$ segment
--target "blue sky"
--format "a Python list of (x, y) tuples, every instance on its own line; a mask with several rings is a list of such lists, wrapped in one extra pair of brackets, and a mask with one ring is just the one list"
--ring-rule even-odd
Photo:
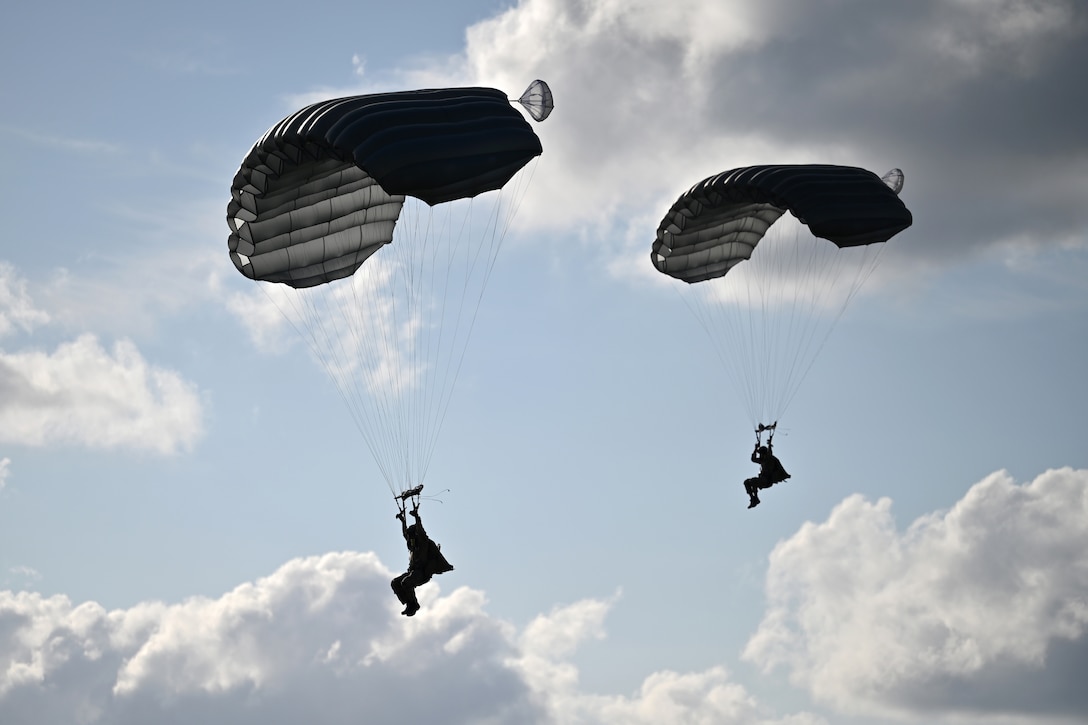
[[(0, 32), (2, 235), (0, 239), (0, 721), (17, 723), (252, 722), (436, 722), (569, 722), (886, 723), (1083, 721), (1088, 709), (1076, 677), (1088, 655), (1088, 478), (1083, 371), (1088, 360), (1088, 154), (1085, 101), (1076, 94), (1088, 44), (1088, 16), (1077, 2), (732, 3), (527, 0), (518, 4), (438, 2), (184, 5), (39, 3), (8, 11)], [(537, 131), (545, 150), (489, 283), (426, 484), (449, 492), (424, 507), (426, 525), (457, 569), (421, 590), (424, 611), (406, 621), (386, 583), (408, 560), (387, 489), (336, 392), (296, 338), (283, 335), (272, 350), (253, 342), (257, 323), (234, 312), (255, 287), (232, 268), (226, 249), (229, 185), (248, 148), (273, 123), (309, 102), (353, 93), (474, 84), (518, 94), (535, 77), (551, 83), (557, 110)], [(903, 197), (916, 222), (887, 246), (877, 272), (837, 326), (790, 408), (775, 446), (794, 478), (748, 512), (741, 481), (752, 474), (750, 424), (695, 318), (647, 258), (659, 219), (682, 191), (713, 172), (753, 163), (832, 163), (906, 171)]]

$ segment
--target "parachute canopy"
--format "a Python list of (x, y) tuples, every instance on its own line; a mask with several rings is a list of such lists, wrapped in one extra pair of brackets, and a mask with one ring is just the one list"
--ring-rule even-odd
[(912, 215), (896, 194), (902, 186), (902, 172), (892, 171), (888, 182), (862, 168), (828, 165), (769, 165), (738, 168), (707, 178), (680, 196), (660, 223), (650, 257), (657, 270), (691, 284), (723, 276), (738, 263), (750, 258), (754, 249), (772, 224), (788, 210), (804, 224), (814, 236), (829, 240), (841, 248), (883, 242), (911, 225)]
[[(305, 107), (274, 125), (250, 150), (234, 179), (227, 216), (231, 232), (228, 243), (231, 258), (239, 272), (253, 279), (284, 283), (296, 288), (309, 287), (352, 275), (369, 256), (392, 239), (393, 229), (407, 195), (432, 205), (473, 196), (503, 187), (528, 161), (542, 153), (540, 141), (520, 112), (511, 106), (504, 92), (487, 88), (453, 88), (373, 94), (328, 100)], [(549, 106), (552, 92), (541, 81)]]
[(528, 111), (535, 121), (540, 122), (546, 119), (555, 107), (552, 92), (546, 82), (538, 79), (532, 82), (517, 101)]
[[(235, 176), (227, 211), (230, 256), (237, 270), (255, 282), (306, 342), (340, 394), (393, 495), (419, 491), (428, 470), (480, 302), (504, 236), (532, 173), (519, 173), (543, 148), (529, 123), (504, 92), (487, 88), (451, 88), (387, 93), (333, 99), (309, 105), (276, 124), (255, 143)], [(551, 90), (539, 80), (519, 100), (533, 118), (542, 119), (552, 107)]]
[[(658, 271), (692, 285), (680, 295), (709, 336), (754, 426), (781, 420), (836, 323), (877, 264), (884, 242), (912, 224), (912, 215), (897, 196), (904, 183), (903, 172), (895, 168), (882, 178), (864, 169), (829, 165), (791, 165), (736, 168), (703, 180), (681, 196), (662, 219), (650, 255)], [(779, 219), (789, 210), (796, 219)]]

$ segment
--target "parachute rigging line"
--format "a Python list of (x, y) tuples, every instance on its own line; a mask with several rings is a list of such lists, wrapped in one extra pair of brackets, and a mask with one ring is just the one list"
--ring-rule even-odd
[(731, 169), (703, 180), (681, 195), (661, 221), (650, 254), (651, 262), (660, 272), (693, 286), (680, 295), (710, 338), (753, 424), (782, 418), (847, 307), (876, 268), (886, 241), (912, 224), (912, 216), (897, 195), (903, 189), (903, 171), (894, 168), (881, 178), (861, 168), (827, 165), (766, 165)]
[[(236, 174), (227, 207), (228, 251), (237, 271), (256, 282), (303, 339), (341, 397), (391, 491), (402, 492), (420, 485), (427, 473), (478, 314), (482, 297), (514, 214), (520, 206), (542, 146), (528, 122), (501, 91), (488, 88), (445, 88), (354, 96), (317, 102), (282, 119), (255, 143)], [(538, 79), (518, 99), (532, 119), (542, 121), (554, 107), (550, 88)]]

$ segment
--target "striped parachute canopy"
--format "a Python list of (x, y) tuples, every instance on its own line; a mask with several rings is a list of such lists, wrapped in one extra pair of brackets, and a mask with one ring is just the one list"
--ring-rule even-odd
[(227, 211), (230, 257), (239, 271), (252, 279), (281, 282), (297, 288), (313, 286), (352, 275), (371, 254), (390, 241), (406, 195), (434, 205), (502, 188), (528, 161), (542, 153), (541, 143), (522, 115), (511, 106), (504, 92), (486, 88), (456, 88), (385, 93), (335, 99), (309, 105), (274, 125), (251, 149), (234, 179)]
[[(263, 291), (302, 335), (342, 396), (392, 492), (397, 493), (419, 486), (425, 476), (486, 282), (526, 181), (521, 169), (542, 153), (542, 144), (526, 119), (502, 91), (486, 88), (450, 88), (374, 94), (332, 99), (307, 106), (272, 126), (251, 148), (235, 176), (227, 209), (229, 257), (240, 273), (260, 283)], [(551, 90), (541, 81), (533, 82), (521, 103), (533, 118), (545, 118), (552, 107)]]
[[(783, 165), (736, 168), (703, 180), (681, 196), (662, 220), (652, 249), (651, 260), (659, 271), (690, 283), (723, 276), (738, 263), (748, 259), (769, 228), (788, 210), (808, 228), (812, 235), (829, 240), (840, 248), (884, 242), (911, 225), (913, 218), (890, 184), (865, 169), (826, 165)], [(902, 189), (902, 172), (897, 169), (888, 173)]]
[[(681, 195), (661, 220), (651, 251), (651, 262), (659, 272), (698, 287), (683, 297), (712, 338), (719, 355), (737, 385), (752, 424), (771, 424), (783, 415), (838, 318), (875, 267), (883, 243), (912, 225), (912, 215), (898, 196), (903, 186), (903, 172), (895, 168), (882, 178), (861, 168), (830, 165), (766, 165), (737, 168), (706, 178)], [(793, 219), (781, 219), (788, 211)]]

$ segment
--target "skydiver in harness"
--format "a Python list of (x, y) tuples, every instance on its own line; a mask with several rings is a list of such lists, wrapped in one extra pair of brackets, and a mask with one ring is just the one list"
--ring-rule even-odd
[[(405, 607), (401, 614), (412, 617), (420, 608), (415, 592), (415, 588), (429, 581), (433, 575), (441, 574), (454, 569), (441, 553), (440, 546), (430, 539), (423, 528), (418, 511), (420, 494), (423, 488), (422, 484), (396, 496), (400, 512), (395, 516), (402, 523), (402, 530), (410, 555), (408, 571), (392, 580), (391, 586), (398, 599)], [(416, 521), (411, 525), (406, 525), (405, 517), (407, 500), (412, 498), (412, 507), (409, 511)]]
[[(749, 509), (760, 504), (758, 490), (768, 488), (778, 483), (788, 480), (790, 476), (779, 460), (773, 453), (773, 438), (777, 422), (767, 426), (760, 424), (756, 429), (757, 442), (751, 457), (752, 462), (760, 464), (760, 471), (757, 476), (745, 480), (744, 487), (750, 498)], [(762, 444), (761, 436), (764, 431), (770, 431), (766, 445)]]

